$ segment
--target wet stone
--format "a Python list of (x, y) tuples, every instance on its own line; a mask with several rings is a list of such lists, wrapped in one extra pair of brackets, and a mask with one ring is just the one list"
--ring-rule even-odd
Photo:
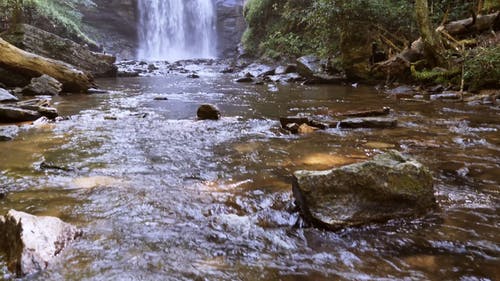
[(0, 88), (0, 102), (11, 102), (18, 101), (18, 98), (10, 93), (10, 92), (2, 88)]
[(10, 106), (0, 106), (0, 122), (5, 123), (11, 123), (29, 121), (33, 121), (41, 117), (42, 116), (39, 112), (31, 110), (24, 109)]
[(81, 230), (54, 217), (40, 217), (21, 212), (10, 210), (5, 217), (0, 217), (0, 250), (4, 253), (8, 269), (18, 277), (20, 277), (45, 270), (53, 261), (56, 256), (74, 240), (82, 235)]
[(30, 84), (23, 89), (23, 95), (48, 95), (53, 96), (59, 94), (62, 90), (62, 83), (55, 79), (47, 75), (43, 75), (32, 79)]
[(369, 223), (384, 222), (391, 219), (418, 216), (426, 213), (436, 206), (433, 185), (433, 178), (428, 169), (414, 159), (404, 156), (395, 150), (375, 156), (373, 160), (349, 165), (324, 171), (298, 171), (294, 173), (293, 188), (293, 194), (300, 208), (301, 214), (305, 220), (320, 228), (332, 230), (337, 230), (350, 226), (358, 226)]
[(393, 128), (397, 126), (397, 119), (392, 118), (374, 117), (365, 117), (363, 118), (351, 118), (340, 121), (338, 125), (339, 128), (353, 128), (351, 129), (358, 128)]
[(280, 120), (281, 127), (286, 129), (286, 126), (291, 123), (294, 123), (299, 125), (299, 126), (303, 124), (307, 124), (312, 120), (308, 117), (296, 116), (289, 116), (287, 117), (281, 117)]
[(18, 126), (0, 126), (0, 141), (8, 141), (12, 140), (18, 135), (19, 131), (19, 130)]
[(234, 81), (236, 82), (241, 83), (249, 83), (254, 81), (253, 78), (249, 77), (240, 77), (242, 78), (238, 78)]
[(216, 120), (220, 119), (221, 115), (220, 111), (216, 106), (209, 104), (204, 104), (199, 107), (197, 111), (197, 116), (199, 120)]
[(460, 100), (461, 98), (461, 97), (460, 93), (456, 92), (444, 92), (440, 94), (435, 94), (430, 96), (430, 99), (433, 100)]

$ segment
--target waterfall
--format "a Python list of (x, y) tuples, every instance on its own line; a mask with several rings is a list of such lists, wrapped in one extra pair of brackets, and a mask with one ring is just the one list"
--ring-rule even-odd
[(215, 57), (216, 43), (216, 34), (215, 30), (216, 16), (213, 0), (138, 0), (139, 16), (139, 39), (140, 41), (138, 55), (139, 59), (156, 60), (167, 60), (171, 61), (184, 59), (197, 58), (211, 58)]

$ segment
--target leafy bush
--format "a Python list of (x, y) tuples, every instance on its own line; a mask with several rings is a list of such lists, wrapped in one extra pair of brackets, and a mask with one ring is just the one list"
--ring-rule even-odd
[(492, 46), (494, 47), (480, 48), (473, 49), (468, 55), (465, 62), (465, 69), (464, 76), (465, 82), (469, 89), (472, 91), (487, 87), (496, 88), (500, 87), (500, 46)]
[(271, 0), (248, 0), (245, 10), (245, 17), (249, 26), (243, 39), (244, 45), (248, 51), (259, 55), (271, 53), (293, 56), (309, 53), (313, 53), (323, 56), (330, 56), (338, 52), (340, 31), (347, 28), (355, 30), (360, 27), (365, 26), (400, 37), (406, 42), (413, 25), (411, 3), (406, 0), (377, 0), (373, 1), (363, 0), (287, 0), (283, 1)]

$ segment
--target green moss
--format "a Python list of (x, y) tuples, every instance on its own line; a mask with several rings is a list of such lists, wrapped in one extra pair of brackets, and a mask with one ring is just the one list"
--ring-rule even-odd
[(411, 65), (411, 71), (412, 77), (418, 81), (425, 82), (429, 82), (441, 84), (453, 84), (457, 85), (460, 79), (461, 69), (457, 68), (454, 68), (450, 70), (440, 69), (433, 69), (431, 70), (425, 69), (421, 71), (416, 70), (415, 65)]

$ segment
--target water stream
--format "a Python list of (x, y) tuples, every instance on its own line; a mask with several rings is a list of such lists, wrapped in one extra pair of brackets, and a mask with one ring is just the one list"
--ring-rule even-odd
[[(172, 74), (162, 77), (117, 78), (97, 81), (111, 93), (107, 94), (61, 96), (52, 100), (60, 112), (71, 118), (56, 124), (27, 129), (14, 141), (0, 143), (0, 182), (10, 190), (5, 199), (0, 199), (0, 214), (12, 208), (34, 214), (56, 216), (83, 229), (84, 236), (63, 253), (48, 270), (27, 280), (498, 280), (500, 247), (499, 226), (500, 142), (499, 107), (471, 106), (460, 103), (438, 103), (427, 105), (397, 102), (368, 87), (277, 85), (243, 85), (234, 83), (232, 75), (200, 71), (201, 79), (189, 79), (182, 75)], [(391, 148), (411, 154), (431, 168), (436, 180), (435, 187), (440, 209), (423, 218), (397, 221), (331, 233), (312, 228), (297, 228), (298, 215), (293, 209), (290, 174), (297, 169), (323, 169), (362, 160)], [(303, 136), (290, 135), (279, 129), (278, 116), (302, 113), (326, 116), (337, 111), (390, 106), (399, 120), (399, 128), (383, 130), (330, 130)], [(219, 121), (196, 121), (194, 117), (198, 105), (205, 102), (217, 104), (225, 116)], [(66, 168), (62, 170), (39, 168), (42, 161)], [(0, 279), (8, 277), (0, 257)], [(169, 100), (154, 100), (158, 95)]]
[(216, 17), (214, 3), (210, 0), (138, 0), (139, 20), (139, 39), (140, 47), (138, 53), (139, 59), (158, 60), (176, 60), (194, 58), (210, 58), (215, 57), (216, 43), (215, 23)]

